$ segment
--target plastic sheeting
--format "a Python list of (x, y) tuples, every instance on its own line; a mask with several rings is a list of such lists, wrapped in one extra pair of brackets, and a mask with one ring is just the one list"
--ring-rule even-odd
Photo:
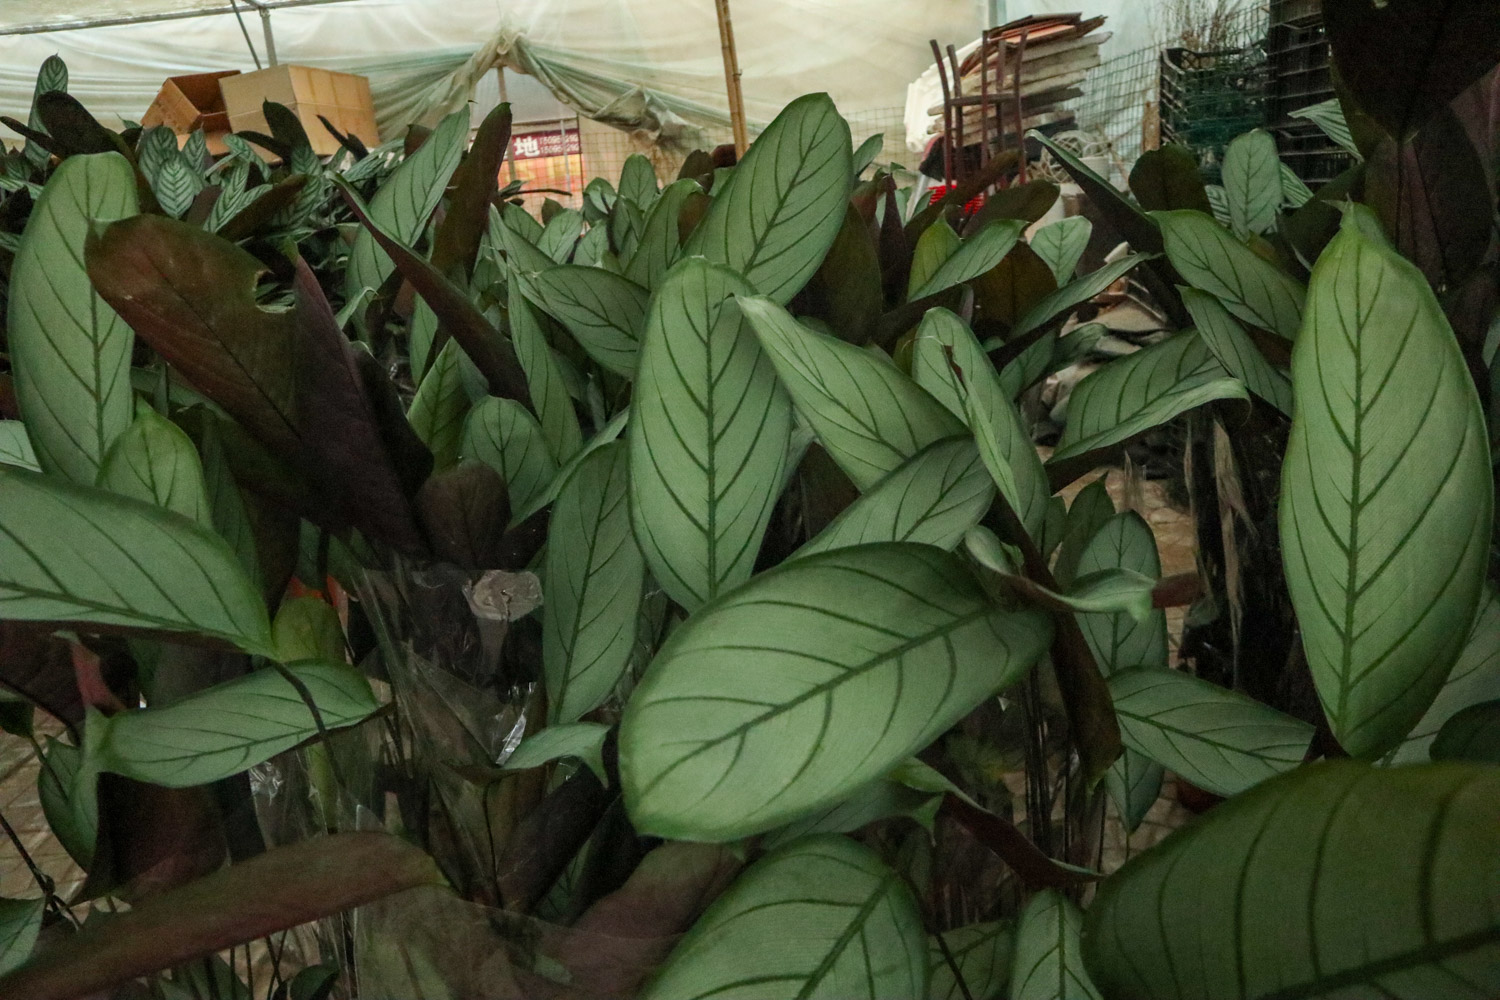
[[(529, 91), (533, 100), (547, 93), (587, 115), (671, 139), (675, 117), (692, 124), (715, 125), (725, 121), (724, 78), (714, 8), (711, 0), (352, 0), (341, 3), (276, 11), (272, 17), (279, 59), (369, 75), (383, 132), (393, 135), (411, 121), (428, 120), (469, 98), (474, 83), (502, 63), (527, 73), (545, 87)], [(906, 85), (931, 62), (927, 39), (962, 40), (978, 35), (984, 4), (969, 0), (735, 0), (733, 15), (747, 114), (755, 122), (766, 122), (791, 99), (810, 91), (828, 91), (845, 114), (903, 105)], [(70, 90), (97, 114), (135, 120), (143, 114), (164, 77), (187, 72), (254, 67), (234, 17), (216, 17), (0, 38), (0, 111), (25, 119), (36, 66), (56, 51), (71, 67)], [(512, 87), (521, 120), (527, 117), (524, 88)], [(52, 0), (57, 7), (92, 8), (88, 0)], [(251, 39), (259, 46), (258, 18), (246, 15)], [(621, 116), (621, 107), (641, 112), (634, 122)], [(535, 117), (556, 116), (555, 105)]]

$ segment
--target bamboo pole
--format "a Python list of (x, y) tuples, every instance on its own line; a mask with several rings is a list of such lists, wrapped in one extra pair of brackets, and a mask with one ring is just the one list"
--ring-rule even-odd
[(715, 0), (716, 11), (724, 65), (729, 108), (737, 157), (743, 157), (748, 149), (748, 137), (740, 79), (741, 75), (738, 65), (728, 0)]

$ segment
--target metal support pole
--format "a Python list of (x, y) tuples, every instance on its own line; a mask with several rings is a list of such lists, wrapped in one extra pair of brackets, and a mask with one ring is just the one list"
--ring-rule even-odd
[(259, 11), (261, 19), (265, 44), (267, 65), (272, 67), (279, 65), (271, 19), (271, 10), (261, 5)]

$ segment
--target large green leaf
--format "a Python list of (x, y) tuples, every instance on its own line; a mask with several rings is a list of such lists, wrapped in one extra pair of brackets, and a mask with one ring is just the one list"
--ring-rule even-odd
[(41, 471), (36, 455), (25, 426), (21, 421), (9, 420), (0, 420), (0, 463), (34, 471)]
[(926, 996), (926, 941), (917, 904), (902, 880), (869, 849), (834, 834), (806, 838), (770, 853), (750, 868), (700, 917), (641, 996), (641, 1000), (702, 1000), (733, 997), (742, 1000), (888, 1000)]
[(513, 521), (519, 523), (526, 521), (555, 500), (563, 485), (575, 469), (594, 451), (616, 440), (625, 428), (629, 417), (629, 410), (623, 410), (612, 418), (570, 459), (560, 466), (548, 485), (524, 507), (514, 508)]
[(918, 383), (971, 428), (986, 468), (1006, 500), (1034, 539), (1041, 533), (1051, 492), (1043, 466), (1027, 429), (992, 364), (974, 334), (959, 317), (943, 308), (928, 311), (916, 333), (911, 369)]
[(644, 560), (631, 532), (628, 502), (629, 476), (627, 445), (621, 441), (593, 451), (570, 476), (554, 504), (549, 527), (544, 575), (543, 662), (551, 723), (572, 722), (601, 703), (620, 681), (633, 649), (644, 577)]
[(92, 288), (84, 263), (84, 244), (93, 221), (123, 218), (137, 213), (136, 177), (130, 163), (118, 153), (70, 156), (58, 166), (34, 206), (10, 271), (7, 337), (17, 402), (42, 469), (91, 485), (110, 443), (130, 425), (133, 416), (129, 368), (134, 337), (129, 327)]
[(203, 470), (198, 453), (191, 440), (181, 429), (148, 407), (142, 406), (136, 419), (112, 444), (99, 470), (98, 486), (112, 492), (171, 510), (205, 527), (213, 527)]
[(464, 425), (460, 451), (462, 457), (481, 461), (499, 473), (506, 482), (512, 511), (518, 514), (532, 509), (545, 494), (558, 473), (558, 464), (549, 450), (540, 425), (534, 416), (515, 400), (487, 396), (471, 409)]
[(929, 394), (899, 371), (888, 359), (803, 326), (773, 302), (763, 299), (741, 300), (741, 307), (775, 366), (777, 374), (789, 392), (803, 421), (815, 432), (824, 448), (856, 485), (863, 489), (874, 485), (927, 445), (964, 433), (964, 425)]
[(797, 558), (835, 549), (876, 542), (918, 542), (951, 551), (988, 509), (994, 497), (994, 487), (971, 438), (953, 438), (928, 446), (864, 493), (791, 557)]
[(1229, 374), (1243, 381), (1250, 391), (1290, 417), (1293, 411), (1292, 385), (1288, 376), (1271, 365), (1239, 323), (1215, 296), (1194, 288), (1179, 287), (1179, 292), (1196, 325), (1204, 344)]
[(1253, 234), (1263, 235), (1275, 229), (1284, 197), (1281, 176), (1281, 163), (1274, 137), (1265, 130), (1255, 129), (1235, 138), (1225, 150), (1223, 165), (1223, 179), (1233, 231), (1242, 240)]
[(1069, 398), (1066, 427), (1050, 462), (1056, 463), (1122, 442), (1197, 407), (1219, 399), (1249, 399), (1244, 383), (1229, 376), (1196, 333), (1189, 331), (1105, 365), (1082, 380)]
[(927, 284), (949, 258), (961, 248), (963, 242), (945, 219), (938, 219), (925, 229), (917, 240), (913, 253), (907, 289), (907, 300), (914, 300), (918, 297), (914, 293)]
[(1050, 224), (1039, 229), (1032, 235), (1029, 242), (1033, 251), (1047, 263), (1061, 288), (1071, 282), (1092, 235), (1092, 224), (1086, 217), (1074, 216)]
[(679, 217), (685, 204), (692, 194), (702, 194), (702, 187), (694, 179), (686, 178), (675, 182), (664, 189), (650, 209), (640, 241), (625, 270), (625, 277), (637, 285), (654, 291), (680, 255)]
[(558, 361), (554, 356), (542, 326), (542, 321), (520, 291), (520, 275), (513, 270), (509, 284), (508, 306), (511, 336), (517, 360), (525, 374), (531, 398), (549, 450), (556, 461), (565, 462), (575, 454), (582, 443), (582, 431)]
[(749, 578), (782, 481), (792, 420), (792, 405), (734, 298), (751, 292), (750, 286), (728, 269), (700, 259), (687, 259), (675, 267), (653, 299), (643, 340), (628, 436), (630, 447), (631, 512), (636, 534), (651, 570), (669, 596), (690, 610)]
[(181, 516), (149, 504), (10, 467), (0, 466), (0, 619), (66, 621), (108, 626), (205, 634), (232, 642), (253, 653), (270, 653), (270, 627), (262, 600), (224, 540)]
[(583, 215), (575, 210), (565, 209), (552, 217), (545, 226), (536, 243), (538, 249), (559, 264), (565, 263), (572, 254), (584, 228)]
[[(173, 788), (207, 784), (244, 771), (319, 734), (319, 727), (298, 689), (277, 670), (266, 668), (193, 694), (164, 707), (135, 710), (111, 716), (91, 715), (86, 730), (85, 767)], [(307, 690), (325, 730), (337, 729), (362, 722), (380, 707), (363, 676), (345, 664), (305, 663), (286, 668)]]
[(1480, 599), (1489, 547), (1494, 497), (1483, 412), (1453, 332), (1423, 275), (1388, 247), (1347, 222), (1314, 268), (1307, 318), (1292, 359), (1296, 411), (1284, 465), (1279, 523), (1288, 585), (1314, 682), (1336, 738), (1354, 756), (1375, 757), (1397, 745), (1428, 709), (1461, 652)]
[(1032, 307), (1016, 322), (1009, 335), (1012, 340), (1017, 339), (1069, 314), (1076, 307), (1093, 299), (1138, 265), (1152, 258), (1142, 254), (1133, 254), (1111, 263), (1060, 287)]
[(5, 974), (25, 962), (32, 952), (41, 929), (42, 919), (46, 906), (46, 898), (31, 899), (0, 899), (0, 976)]
[(1086, 918), (1084, 945), (1089, 970), (1107, 997), (1196, 999), (1393, 997), (1408, 1000), (1493, 997), (1500, 991), (1500, 867), (1500, 768), (1452, 764), (1385, 769), (1344, 761), (1305, 766), (1236, 797), (1131, 861), (1104, 883)]
[[(1161, 668), (1167, 665), (1168, 644), (1164, 611), (1153, 610), (1142, 621), (1125, 612), (1079, 614), (1078, 622), (1101, 670), (1106, 676), (1129, 667)], [(1160, 561), (1154, 536), (1145, 521), (1135, 512), (1127, 511), (1110, 517), (1097, 529), (1079, 555), (1068, 587), (1108, 570), (1128, 570), (1151, 579), (1161, 576)]]
[(1463, 760), (1500, 765), (1500, 699), (1470, 706), (1457, 713), (1446, 722), (1430, 746), (1431, 759), (1435, 761), (1450, 760)]
[(417, 436), (432, 452), (434, 459), (434, 471), (442, 471), (458, 462), (465, 419), (470, 407), (462, 376), (462, 349), (457, 341), (450, 339), (444, 345), (421, 381), (408, 412), (408, 419)]
[(650, 160), (644, 154), (634, 153), (627, 157), (623, 165), (618, 190), (618, 197), (630, 200), (643, 211), (650, 210), (659, 193), (656, 175)]
[(1074, 903), (1055, 889), (1045, 889), (1032, 898), (1022, 913), (1017, 926), (1008, 995), (1009, 1000), (1101, 1000), (1099, 991), (1085, 969), (1080, 935), (1084, 916)]
[(1125, 829), (1132, 834), (1136, 831), (1160, 796), (1165, 774), (1161, 765), (1126, 746), (1121, 755), (1110, 767), (1104, 777), (1105, 788)]
[(783, 305), (797, 293), (817, 269), (841, 227), (852, 182), (851, 131), (826, 94), (811, 94), (791, 102), (756, 140), (736, 169), (724, 193), (717, 190), (711, 207), (688, 241), (686, 252), (727, 266), (741, 275), (760, 293)]
[(839, 549), (786, 563), (698, 611), (665, 643), (627, 704), (620, 737), (620, 766), (626, 802), (635, 826), (645, 834), (723, 842), (772, 828), (847, 795), (923, 747), (985, 699), (1021, 677), (1050, 642), (1049, 621), (1043, 613), (995, 608), (959, 558), (928, 546), (894, 542)]
[(1500, 597), (1492, 587), (1487, 587), (1466, 642), (1445, 683), (1426, 713), (1391, 756), (1392, 763), (1413, 763), (1426, 761), (1432, 740), (1450, 718), (1467, 707), (1500, 698)]
[[(964, 926), (942, 933), (947, 955), (934, 938), (930, 940), (928, 961), (930, 978), (927, 998), (934, 1000), (1004, 1000), (1009, 978), (1015, 941), (1014, 926), (1007, 922), (992, 922)], [(949, 962), (950, 955), (965, 983), (961, 988)]]
[(1128, 746), (1206, 790), (1225, 797), (1235, 795), (1271, 777), (1295, 768), (1304, 760), (1313, 735), (1313, 727), (1245, 696), (1175, 670), (1129, 668), (1111, 675), (1108, 683), (1121, 726), (1122, 739)]
[(1206, 213), (1187, 211), (1152, 213), (1163, 234), (1168, 258), (1187, 283), (1215, 296), (1236, 316), (1250, 324), (1294, 340), (1301, 325), (1306, 291), (1299, 282), (1240, 242)]
[(974, 279), (995, 268), (1016, 244), (1027, 224), (1020, 220), (1006, 219), (993, 222), (968, 239), (943, 261), (924, 282), (913, 290), (909, 298), (920, 299)]
[[(466, 106), (444, 118), (416, 151), (402, 162), (369, 201), (368, 213), (374, 223), (400, 243), (409, 246), (415, 243), (440, 201), (452, 174), (458, 166), (469, 137), (469, 110)], [(345, 298), (355, 298), (366, 288), (379, 289), (396, 266), (367, 229), (361, 229), (357, 234), (349, 257), (345, 278)]]
[(557, 760), (570, 758), (582, 761), (594, 772), (601, 782), (609, 781), (603, 762), (603, 747), (612, 727), (596, 722), (573, 722), (550, 725), (542, 731), (524, 739), (503, 762), (503, 770), (519, 770), (539, 767)]
[(590, 356), (602, 366), (627, 378), (633, 376), (650, 293), (627, 279), (600, 268), (575, 265), (564, 265), (520, 277), (520, 289), (534, 303), (562, 323)]
[(1290, 113), (1290, 117), (1304, 119), (1313, 123), (1327, 136), (1357, 160), (1364, 158), (1354, 140), (1339, 98), (1334, 97)]

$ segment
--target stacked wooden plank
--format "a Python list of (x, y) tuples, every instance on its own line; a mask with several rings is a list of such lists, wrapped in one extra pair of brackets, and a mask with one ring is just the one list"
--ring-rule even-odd
[[(956, 110), (962, 110), (965, 143), (977, 141), (983, 131), (1013, 138), (1016, 124), (1015, 101), (1019, 95), (1023, 130), (1070, 121), (1073, 114), (1064, 105), (1083, 95), (1082, 86), (1090, 70), (1101, 64), (1100, 48), (1111, 34), (1097, 30), (1106, 22), (1104, 17), (1085, 18), (1079, 13), (1027, 16), (987, 32), (981, 45), (968, 55), (959, 67), (960, 86), (954, 89)], [(939, 133), (943, 127), (943, 108), (941, 103), (928, 109), (935, 116), (928, 133)]]

